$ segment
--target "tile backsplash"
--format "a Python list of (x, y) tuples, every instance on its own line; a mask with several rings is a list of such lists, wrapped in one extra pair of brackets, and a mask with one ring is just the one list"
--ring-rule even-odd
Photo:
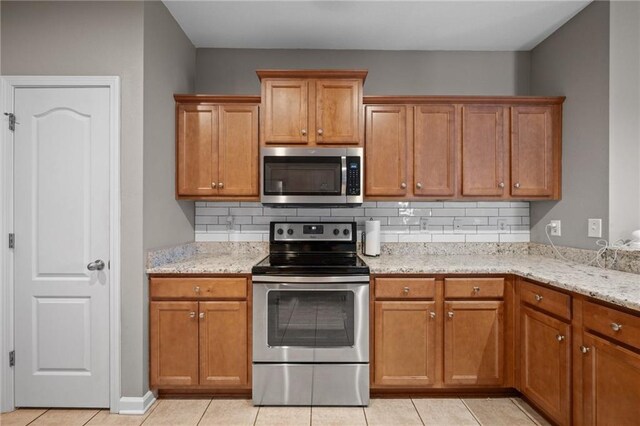
[(267, 207), (257, 202), (196, 202), (195, 233), (195, 241), (268, 241), (269, 222), (278, 220), (297, 221), (356, 221), (360, 231), (365, 220), (372, 218), (381, 222), (382, 242), (529, 242), (530, 228), (529, 202), (365, 202), (362, 206), (354, 208), (282, 208)]

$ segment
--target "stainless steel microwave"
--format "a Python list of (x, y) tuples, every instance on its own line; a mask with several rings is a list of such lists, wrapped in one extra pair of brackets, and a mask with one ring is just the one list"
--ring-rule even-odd
[(260, 171), (261, 203), (269, 205), (318, 205), (357, 206), (363, 203), (363, 148), (326, 148), (322, 147), (310, 148), (262, 147), (260, 158)]

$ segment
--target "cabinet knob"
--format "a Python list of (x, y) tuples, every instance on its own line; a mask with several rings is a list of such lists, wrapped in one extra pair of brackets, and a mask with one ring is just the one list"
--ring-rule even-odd
[(563, 335), (557, 335), (556, 338), (559, 341), (557, 342), (561, 342), (565, 340), (565, 336)]
[(409, 287), (405, 287), (403, 288), (403, 292), (406, 296), (409, 293), (410, 289)]
[(323, 135), (323, 128), (322, 130), (321, 128), (317, 130), (318, 135)]
[(401, 188), (404, 189), (407, 187), (406, 183), (404, 182), (403, 181), (400, 185)]
[(198, 286), (196, 286), (193, 288), (194, 292), (199, 294), (200, 292), (200, 287)]
[(480, 287), (476, 286), (473, 287), (473, 292), (477, 294), (478, 293), (480, 292)]
[(307, 135), (307, 131), (306, 129), (302, 129), (301, 132), (301, 133), (303, 136)]
[(189, 314), (190, 318), (193, 318), (191, 319), (195, 318), (196, 314), (195, 312), (191, 311)]
[(430, 315), (430, 318), (434, 319), (436, 317), (436, 313), (432, 311), (431, 311), (429, 315)]
[(214, 182), (212, 182), (211, 185), (211, 187), (215, 189), (217, 186), (218, 185)]
[(615, 323), (611, 323), (610, 326), (613, 331), (616, 332), (620, 331), (622, 328), (622, 324), (617, 323), (613, 322)]
[(417, 190), (418, 189), (422, 189), (422, 185), (419, 181), (416, 185)]
[(218, 186), (221, 190), (224, 186), (224, 185), (221, 181), (218, 185)]
[(539, 302), (541, 302), (543, 300), (543, 296), (539, 295), (540, 294), (535, 294), (535, 296), (534, 296), (536, 301)]
[(202, 319), (205, 317), (205, 313), (204, 312), (200, 312), (202, 313), (199, 313), (199, 318)]
[(453, 318), (454, 316), (454, 312), (450, 311), (447, 313), (447, 314), (449, 318)]
[(584, 354), (588, 354), (586, 353), (590, 352), (590, 348), (585, 346), (580, 346), (580, 351)]
[(504, 188), (505, 186), (504, 182), (500, 182), (498, 185), (499, 188)]
[(514, 186), (516, 188), (520, 188), (521, 184), (520, 186), (520, 183), (515, 183)]

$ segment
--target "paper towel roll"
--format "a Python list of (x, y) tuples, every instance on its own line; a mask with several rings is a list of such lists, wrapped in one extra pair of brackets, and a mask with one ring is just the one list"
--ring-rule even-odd
[(364, 244), (363, 253), (368, 256), (380, 256), (380, 221), (369, 220), (365, 222), (365, 229)]

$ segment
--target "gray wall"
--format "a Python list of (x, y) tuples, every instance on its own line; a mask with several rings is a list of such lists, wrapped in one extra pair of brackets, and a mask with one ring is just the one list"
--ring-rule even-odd
[(531, 241), (548, 243), (544, 231), (545, 225), (552, 219), (562, 219), (562, 237), (554, 237), (554, 244), (583, 248), (595, 248), (596, 239), (587, 237), (587, 218), (603, 218), (603, 238), (608, 238), (609, 168), (609, 2), (597, 2), (591, 4), (531, 51), (531, 95), (565, 95), (567, 99), (564, 105), (563, 140), (563, 199), (558, 202), (531, 202)]
[(234, 49), (198, 48), (197, 52), (196, 91), (202, 93), (260, 94), (260, 84), (254, 70), (264, 68), (303, 69), (345, 68), (368, 69), (369, 73), (364, 86), (365, 95), (459, 94), (464, 95), (527, 95), (529, 90), (529, 52), (482, 52), (402, 51), (320, 50)]
[[(144, 9), (144, 142), (143, 245), (145, 252), (150, 249), (194, 240), (194, 201), (175, 201), (175, 122), (173, 118), (175, 113), (174, 93), (192, 92), (194, 88), (195, 72), (195, 48), (163, 4), (159, 2), (146, 2)], [(142, 369), (136, 372), (143, 380), (143, 389), (148, 388), (148, 296), (148, 286), (143, 284), (140, 288), (143, 292), (140, 314), (143, 322), (142, 357)]]
[(640, 17), (640, 2), (613, 1), (610, 7), (610, 107), (609, 115), (610, 123), (609, 193), (610, 197), (609, 206), (610, 221), (609, 226), (609, 236), (612, 241), (629, 238), (632, 231), (640, 228)]

